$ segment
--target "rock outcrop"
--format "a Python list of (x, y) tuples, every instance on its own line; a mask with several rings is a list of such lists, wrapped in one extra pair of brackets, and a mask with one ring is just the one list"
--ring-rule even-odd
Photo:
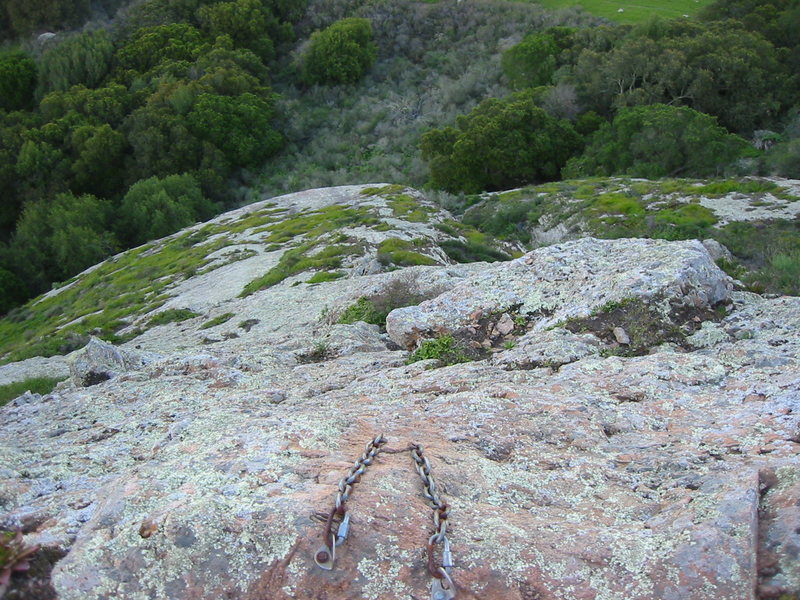
[[(317, 516), (332, 509), (339, 482), (375, 436), (384, 433), (392, 450), (422, 444), (441, 494), (451, 508), (448, 520), (458, 597), (503, 600), (760, 600), (797, 597), (800, 586), (800, 463), (800, 297), (767, 298), (736, 290), (699, 243), (585, 239), (532, 252), (509, 263), (420, 266), (300, 286), (295, 277), (243, 297), (218, 295), (209, 315), (149, 329), (119, 350), (150, 358), (110, 366), (114, 376), (86, 388), (67, 382), (48, 395), (0, 408), (0, 508), (3, 527), (21, 527), (28, 543), (41, 545), (39, 568), (53, 567), (47, 583), (60, 600), (125, 598), (318, 600), (430, 598), (427, 543), (435, 530), (410, 453), (380, 453), (355, 484), (346, 505), (352, 520), (349, 538), (336, 549), (335, 569), (325, 572), (313, 563), (325, 528)], [(377, 325), (336, 323), (338, 315), (361, 296), (378, 297), (403, 287), (428, 300), (390, 313), (387, 336)], [(415, 341), (445, 332), (464, 342), (480, 360), (442, 367), (435, 359), (406, 364)], [(207, 285), (224, 286), (223, 272), (205, 274)], [(228, 321), (203, 328), (208, 317), (229, 313)], [(34, 598), (17, 584), (7, 598)], [(201, 298), (189, 278), (181, 289)]]
[(446, 293), (419, 305), (393, 311), (387, 319), (387, 331), (394, 341), (405, 348), (413, 348), (421, 338), (452, 333), (460, 329), (472, 327), (484, 317), (513, 309), (528, 321), (535, 330), (544, 329), (569, 319), (585, 318), (598, 310), (633, 299), (644, 301), (667, 320), (674, 311), (709, 309), (727, 300), (732, 285), (729, 277), (716, 266), (703, 245), (696, 241), (670, 243), (660, 240), (600, 240), (586, 238), (578, 241), (542, 248), (520, 258), (476, 274)]

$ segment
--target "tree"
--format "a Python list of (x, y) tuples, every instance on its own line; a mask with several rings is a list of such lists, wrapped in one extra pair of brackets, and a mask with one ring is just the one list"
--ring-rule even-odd
[(74, 159), (70, 167), (73, 175), (72, 190), (81, 193), (87, 192), (107, 197), (115, 195), (119, 190), (122, 180), (123, 158), (127, 145), (124, 135), (112, 129), (110, 125), (104, 124), (100, 126), (84, 125), (71, 131), (71, 143)]
[(118, 126), (130, 111), (135, 98), (124, 86), (117, 84), (112, 84), (98, 89), (88, 89), (83, 85), (77, 85), (64, 92), (53, 92), (44, 97), (40, 103), (40, 111), (45, 118), (51, 121), (58, 120), (72, 113), (85, 116), (90, 122), (107, 123), (114, 127)]
[(0, 266), (0, 315), (3, 315), (13, 308), (23, 303), (28, 296), (29, 292), (21, 279), (12, 272)]
[(556, 57), (560, 50), (553, 35), (545, 33), (527, 35), (522, 42), (512, 47), (503, 54), (501, 64), (504, 73), (509, 80), (511, 87), (518, 90), (526, 88), (547, 85), (551, 82), (556, 66)]
[(674, 22), (656, 22), (634, 31), (607, 52), (584, 50), (578, 57), (573, 74), (582, 104), (601, 113), (627, 106), (658, 103), (688, 106), (718, 117), (721, 124), (731, 130), (748, 135), (756, 128), (769, 124), (779, 112), (784, 86), (781, 68), (774, 47), (759, 35), (745, 31), (737, 22), (715, 23), (708, 25)]
[(12, 240), (10, 251), (15, 260), (18, 275), (22, 276), (34, 292), (44, 291), (52, 282), (65, 279), (98, 262), (114, 251), (117, 246), (114, 236), (110, 232), (111, 205), (107, 202), (90, 195), (76, 196), (70, 193), (61, 193), (50, 199), (31, 202), (26, 205)]
[(717, 119), (688, 108), (656, 104), (622, 109), (610, 124), (603, 125), (592, 137), (582, 156), (571, 159), (564, 170), (564, 177), (573, 177), (622, 175), (651, 178), (668, 177), (700, 177), (718, 174), (728, 165), (749, 151), (749, 144), (743, 139), (729, 133), (717, 124)]
[(34, 61), (26, 54), (20, 51), (12, 51), (8, 52), (0, 52), (0, 108), (9, 111), (28, 108), (32, 104), (34, 90), (36, 85), (37, 71)]
[(557, 179), (561, 168), (571, 156), (581, 148), (581, 138), (567, 121), (556, 119), (537, 106), (531, 93), (519, 93), (506, 100), (490, 99), (483, 102), (468, 115), (459, 117), (456, 123), (457, 127), (431, 131), (423, 135), (421, 145), (423, 158), (428, 162), (431, 173), (430, 185), (453, 192), (475, 193), (487, 190), (496, 190), (534, 182)]
[(348, 84), (357, 82), (371, 67), (377, 55), (377, 48), (373, 41), (372, 27), (368, 19), (349, 18), (339, 21), (324, 30), (312, 34), (309, 45), (302, 58), (301, 69), (301, 79), (308, 84)]
[(183, 61), (192, 62), (209, 48), (202, 32), (190, 25), (182, 23), (146, 27), (136, 30), (127, 43), (118, 50), (114, 57), (117, 68), (123, 71), (131, 70), (141, 74), (146, 73), (161, 63), (168, 61)]
[(104, 30), (97, 30), (70, 36), (59, 43), (48, 44), (38, 60), (39, 78), (38, 94), (39, 98), (52, 91), (64, 91), (77, 84), (83, 84), (90, 88), (95, 88), (102, 82), (110, 68), (114, 48), (109, 34)]
[[(209, 142), (205, 142), (193, 134), (184, 118), (167, 106), (152, 104), (141, 107), (130, 114), (123, 124), (123, 130), (133, 153), (128, 159), (126, 171), (129, 182), (154, 176), (165, 177), (174, 173), (191, 172), (199, 168), (202, 163), (212, 163), (224, 178), (230, 174), (232, 167), (219, 150)], [(219, 156), (214, 158), (206, 157), (210, 152)]]
[(220, 35), (229, 35), (236, 45), (250, 49), (264, 61), (268, 61), (274, 57), (274, 44), (270, 38), (270, 34), (280, 33), (280, 26), (277, 20), (264, 6), (261, 0), (236, 0), (200, 7), (198, 14), (205, 30), (213, 37)]
[(20, 177), (17, 171), (17, 160), (22, 146), (25, 142), (24, 134), (30, 128), (39, 124), (37, 117), (32, 114), (19, 111), (11, 113), (0, 113), (0, 187), (3, 191), (0, 201), (0, 243), (9, 239), (21, 210), (21, 198), (19, 192)]
[(162, 179), (155, 177), (140, 181), (131, 186), (120, 205), (116, 228), (120, 239), (127, 246), (133, 246), (149, 240), (166, 236), (201, 219), (210, 218), (217, 210), (217, 206), (203, 196), (202, 192), (195, 178), (188, 174), (168, 176)]
[(281, 147), (282, 138), (273, 126), (274, 111), (272, 102), (249, 93), (234, 97), (211, 94), (203, 94), (198, 97), (194, 106), (187, 116), (187, 122), (192, 132), (198, 137), (211, 142), (234, 164), (242, 166), (255, 166), (274, 153)]

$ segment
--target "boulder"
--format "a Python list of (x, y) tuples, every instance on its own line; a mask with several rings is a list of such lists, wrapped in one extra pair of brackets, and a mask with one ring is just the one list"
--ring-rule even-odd
[(389, 336), (402, 347), (412, 349), (423, 338), (453, 333), (486, 315), (514, 308), (530, 320), (534, 329), (543, 329), (566, 320), (586, 317), (612, 303), (634, 299), (649, 303), (666, 317), (671, 311), (684, 307), (695, 309), (709, 308), (727, 300), (733, 281), (715, 265), (704, 246), (698, 241), (674, 242), (642, 239), (628, 240), (602, 240), (586, 238), (536, 250), (508, 263), (498, 263), (467, 279), (436, 298), (415, 306), (397, 309), (389, 314), (386, 325)]
[(98, 338), (92, 337), (85, 347), (76, 353), (70, 366), (70, 373), (75, 384), (82, 387), (86, 387), (98, 384), (126, 371), (140, 369), (147, 361), (141, 355), (131, 351), (121, 349)]

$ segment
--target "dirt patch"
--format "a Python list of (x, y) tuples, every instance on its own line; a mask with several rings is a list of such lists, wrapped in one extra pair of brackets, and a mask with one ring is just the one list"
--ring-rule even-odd
[(38, 550), (29, 560), (30, 570), (12, 574), (9, 587), (2, 600), (56, 600), (57, 596), (51, 582), (51, 573), (55, 564), (66, 555), (66, 551), (56, 548), (49, 547)]
[(592, 333), (604, 342), (608, 347), (607, 353), (623, 356), (640, 356), (648, 353), (652, 348), (665, 343), (673, 343), (686, 350), (692, 349), (686, 338), (699, 329), (704, 321), (720, 321), (724, 313), (719, 307), (710, 308), (681, 305), (673, 305), (666, 316), (654, 308), (660, 304), (659, 298), (646, 302), (640, 299), (631, 299), (610, 303), (600, 308), (596, 313), (585, 318), (568, 320), (563, 327), (574, 333)]

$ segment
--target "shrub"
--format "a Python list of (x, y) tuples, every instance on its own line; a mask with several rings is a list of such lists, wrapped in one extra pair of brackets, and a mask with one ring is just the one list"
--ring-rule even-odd
[(211, 328), (226, 322), (231, 319), (234, 315), (234, 313), (228, 312), (211, 319), (200, 326), (200, 329), (206, 329)]
[(31, 104), (37, 77), (37, 70), (34, 61), (23, 52), (13, 51), (9, 52), (0, 52), (0, 109), (11, 111), (26, 108)]
[(373, 301), (366, 297), (361, 296), (354, 304), (350, 306), (342, 313), (337, 322), (343, 324), (351, 324), (359, 321), (384, 326), (386, 317), (388, 313), (378, 309)]
[(750, 145), (743, 139), (729, 133), (718, 125), (715, 118), (688, 108), (656, 104), (622, 109), (610, 124), (604, 125), (595, 133), (582, 156), (570, 160), (563, 172), (565, 179), (592, 176), (625, 175), (637, 177), (656, 178), (668, 176), (700, 177), (718, 174), (727, 166), (747, 152)]
[(440, 246), (451, 259), (457, 262), (462, 263), (485, 261), (487, 262), (502, 261), (506, 261), (511, 259), (510, 255), (484, 244), (478, 242), (468, 241), (466, 243), (455, 240), (447, 240), (440, 242)]
[(443, 290), (433, 289), (424, 294), (418, 292), (417, 277), (411, 273), (403, 273), (391, 281), (384, 289), (377, 293), (359, 298), (356, 303), (347, 308), (339, 317), (337, 323), (350, 323), (361, 321), (378, 325), (384, 330), (387, 315), (395, 309), (418, 304), (427, 299), (437, 296)]
[(556, 57), (560, 50), (554, 37), (546, 32), (527, 36), (522, 42), (512, 47), (503, 54), (501, 63), (503, 71), (514, 89), (520, 89), (545, 85), (551, 82), (556, 66)]
[(338, 271), (321, 271), (314, 274), (306, 283), (311, 284), (321, 283), (335, 280), (339, 279), (345, 276), (345, 273)]
[(309, 46), (302, 58), (301, 77), (306, 84), (348, 84), (357, 82), (371, 67), (377, 55), (377, 48), (373, 41), (372, 27), (368, 19), (351, 18), (339, 21), (322, 31), (312, 34)]
[(188, 174), (168, 176), (162, 179), (155, 177), (140, 181), (131, 186), (121, 203), (117, 224), (117, 229), (120, 240), (131, 247), (149, 240), (166, 236), (201, 219), (207, 219), (215, 213), (217, 207), (204, 196), (195, 178)]
[(557, 179), (567, 159), (581, 148), (581, 139), (568, 122), (554, 118), (536, 105), (533, 94), (524, 92), (503, 100), (494, 98), (484, 101), (468, 115), (459, 117), (454, 128), (434, 129), (422, 136), (421, 144), (422, 156), (427, 161), (431, 171), (430, 185), (452, 192), (476, 193), (486, 190), (506, 189), (537, 181)]
[(435, 359), (441, 362), (445, 366), (469, 361), (470, 359), (459, 345), (453, 336), (448, 335), (437, 338), (423, 341), (419, 348), (410, 355), (408, 363), (429, 359)]

